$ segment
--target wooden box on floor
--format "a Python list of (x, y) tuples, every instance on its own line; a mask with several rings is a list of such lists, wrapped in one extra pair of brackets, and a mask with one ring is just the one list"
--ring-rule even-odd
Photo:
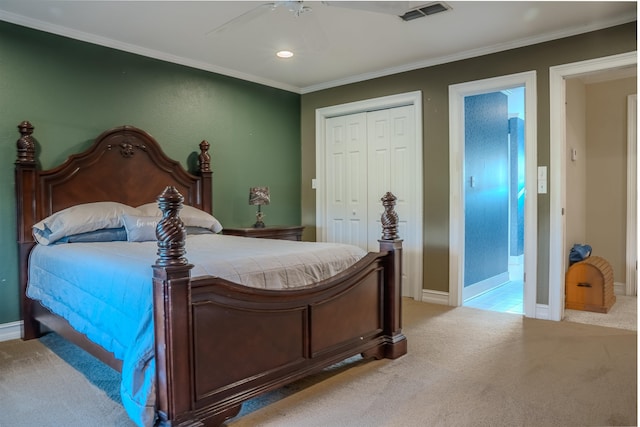
[(565, 281), (566, 292), (565, 307), (571, 309), (607, 313), (616, 300), (614, 292), (613, 275), (613, 271), (610, 264), (603, 258), (596, 256), (592, 256), (584, 260), (574, 264), (567, 270)]

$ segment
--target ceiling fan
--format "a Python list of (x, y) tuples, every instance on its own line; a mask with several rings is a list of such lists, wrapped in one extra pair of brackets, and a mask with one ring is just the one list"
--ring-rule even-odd
[[(280, 8), (288, 10), (295, 17), (299, 17), (304, 14), (308, 14), (312, 12), (312, 7), (308, 5), (309, 2), (290, 0), (265, 2), (237, 16), (217, 27), (210, 30), (206, 34), (216, 34), (224, 32), (233, 27), (246, 24), (264, 14), (267, 14)], [(393, 15), (397, 16), (401, 16), (410, 9), (412, 3), (420, 3), (422, 2), (399, 1), (322, 1), (317, 3), (325, 5)]]
[(222, 33), (232, 27), (246, 24), (264, 14), (272, 12), (279, 8), (285, 8), (296, 17), (298, 17), (305, 13), (308, 13), (312, 11), (311, 7), (303, 5), (303, 1), (277, 1), (275, 2), (267, 2), (259, 5), (237, 16), (217, 27), (207, 32), (206, 34), (213, 34)]

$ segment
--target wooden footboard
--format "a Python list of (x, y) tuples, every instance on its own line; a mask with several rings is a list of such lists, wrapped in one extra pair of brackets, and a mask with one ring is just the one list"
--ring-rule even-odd
[(387, 220), (387, 239), (381, 241), (381, 252), (369, 254), (349, 269), (330, 279), (307, 288), (281, 291), (261, 290), (238, 285), (219, 278), (207, 277), (189, 280), (190, 269), (179, 243), (180, 223), (177, 213), (180, 208), (181, 196), (171, 187), (158, 199), (166, 220), (158, 225), (158, 233), (166, 236), (164, 243), (159, 240), (159, 258), (154, 268), (158, 408), (162, 425), (218, 425), (239, 412), (241, 403), (264, 392), (275, 389), (357, 354), (379, 358), (396, 358), (406, 353), (406, 339), (401, 331), (400, 303), (401, 242), (396, 239), (393, 206), (395, 198), (388, 194), (386, 200), (392, 220)]

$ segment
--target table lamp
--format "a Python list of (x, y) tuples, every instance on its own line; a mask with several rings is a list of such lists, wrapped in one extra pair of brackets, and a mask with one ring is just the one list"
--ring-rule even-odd
[(261, 211), (261, 205), (268, 205), (270, 201), (270, 195), (268, 187), (251, 187), (249, 197), (249, 205), (258, 205), (258, 210), (256, 214), (256, 223), (252, 226), (255, 228), (264, 228), (265, 226), (263, 219), (263, 214)]

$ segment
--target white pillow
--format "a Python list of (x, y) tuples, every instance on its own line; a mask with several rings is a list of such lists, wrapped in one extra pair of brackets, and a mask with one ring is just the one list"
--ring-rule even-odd
[(81, 204), (59, 211), (39, 222), (33, 226), (33, 235), (37, 242), (44, 245), (48, 245), (55, 242), (63, 237), (107, 228), (115, 228), (122, 227), (123, 223), (121, 218), (123, 214), (128, 214), (135, 215), (140, 213), (137, 209), (118, 202), (95, 202), (93, 203)]
[[(219, 221), (209, 213), (188, 205), (183, 205), (182, 209), (179, 212), (179, 216), (186, 227), (199, 227), (207, 229), (217, 233), (221, 232), (223, 228)], [(141, 216), (156, 216), (161, 217), (162, 213), (155, 201), (138, 207)]]

